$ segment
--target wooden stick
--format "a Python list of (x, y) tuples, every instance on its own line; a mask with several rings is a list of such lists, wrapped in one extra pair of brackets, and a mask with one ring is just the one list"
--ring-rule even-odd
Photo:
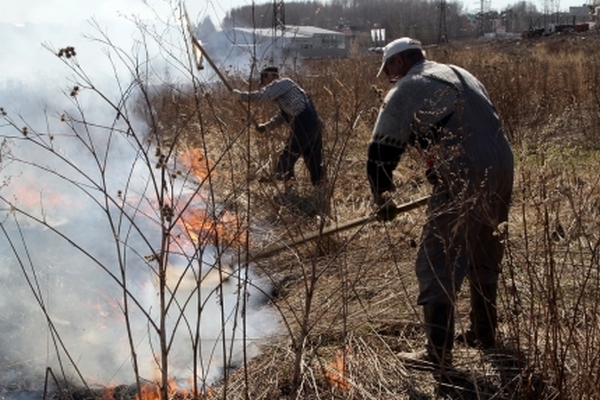
[[(314, 239), (330, 235), (334, 233), (345, 231), (355, 227), (362, 226), (377, 219), (377, 215), (373, 214), (348, 221), (342, 224), (311, 232), (299, 238), (293, 239), (277, 244), (273, 244), (254, 254), (249, 254), (248, 257), (234, 257), (220, 267), (219, 271), (221, 283), (226, 281), (233, 276), (238, 267), (246, 265), (249, 262), (267, 258), (276, 254), (283, 250), (300, 245)], [(416, 200), (400, 205), (396, 207), (396, 214), (407, 212), (426, 204), (431, 196), (426, 196)]]
[[(361, 226), (373, 221), (377, 218), (376, 214), (370, 215), (351, 220), (341, 224), (332, 226), (319, 230), (311, 232), (299, 238), (295, 238), (279, 243), (273, 244), (255, 254), (250, 254), (249, 261), (254, 261), (270, 257), (287, 248), (294, 247), (320, 237), (328, 236), (335, 233), (351, 229), (355, 227)], [(400, 205), (396, 207), (396, 213), (402, 213), (410, 211), (419, 207), (427, 203), (429, 196), (425, 196), (416, 200)]]
[(191, 26), (190, 20), (187, 11), (184, 5), (184, 12), (186, 20), (188, 27), (188, 32), (191, 37), (192, 45), (196, 47), (203, 55), (204, 57), (219, 77), (223, 83), (229, 91), (233, 91), (233, 87), (232, 87), (208, 54), (198, 39), (194, 35)]
[[(209, 55), (204, 48), (200, 42), (194, 35), (189, 18), (187, 11), (183, 5), (183, 8), (188, 27), (188, 32), (191, 38), (192, 44), (197, 50), (201, 52), (204, 57), (229, 91), (233, 92), (233, 88), (222, 73)], [(249, 116), (250, 121), (254, 126), (255, 128), (259, 125), (252, 115)], [(246, 108), (245, 103), (238, 99), (238, 103), (246, 113)]]
[(217, 74), (225, 86), (226, 86), (229, 91), (233, 91), (233, 88), (229, 83), (225, 77), (220, 71), (208, 54), (199, 42), (194, 38), (193, 37), (193, 41), (198, 48), (202, 53), (206, 59), (213, 69)]

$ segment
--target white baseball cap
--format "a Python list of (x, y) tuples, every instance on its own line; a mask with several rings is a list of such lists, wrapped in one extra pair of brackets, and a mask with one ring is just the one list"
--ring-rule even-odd
[(376, 76), (378, 77), (384, 69), (385, 65), (389, 58), (396, 54), (409, 50), (413, 49), (422, 50), (421, 42), (417, 40), (407, 37), (402, 37), (395, 40), (389, 43), (384, 47), (383, 52), (382, 63), (378, 72)]

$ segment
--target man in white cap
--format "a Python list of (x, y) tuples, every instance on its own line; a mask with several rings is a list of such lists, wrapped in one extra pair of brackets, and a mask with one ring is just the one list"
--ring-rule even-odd
[[(433, 185), (416, 261), (416, 273), (419, 285), (418, 305), (423, 306), (427, 342), (424, 350), (398, 355), (411, 366), (430, 369), (451, 366), (454, 340), (454, 313), (457, 294), (465, 277), (470, 282), (470, 328), (459, 337), (470, 346), (492, 350), (496, 345), (496, 294), (504, 249), (499, 229), (507, 220), (513, 184), (513, 155), (498, 115), (483, 85), (470, 73), (459, 67), (427, 60), (419, 41), (405, 37), (393, 41), (384, 48), (382, 63), (377, 76), (384, 72), (393, 86), (386, 96), (373, 130), (372, 138), (368, 146), (367, 174), (376, 207), (390, 204), (391, 193), (395, 188), (392, 174), (407, 146), (415, 146), (423, 156), (428, 181)], [(380, 219), (390, 218), (394, 213), (380, 212)]]

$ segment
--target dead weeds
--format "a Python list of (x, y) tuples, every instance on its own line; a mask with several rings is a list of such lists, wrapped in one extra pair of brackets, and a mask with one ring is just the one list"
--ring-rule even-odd
[[(273, 282), (272, 302), (285, 320), (279, 335), (263, 345), (262, 354), (231, 371), (217, 389), (221, 398), (280, 399), (429, 399), (433, 398), (504, 399), (597, 398), (600, 385), (598, 349), (600, 345), (598, 250), (598, 160), (600, 65), (597, 49), (600, 39), (593, 35), (555, 39), (461, 43), (427, 49), (431, 59), (458, 64), (472, 71), (486, 85), (504, 121), (518, 162), (499, 306), (501, 349), (491, 355), (457, 345), (455, 351), (456, 371), (445, 378), (406, 370), (394, 354), (422, 347), (421, 312), (415, 305), (417, 289), (413, 266), (423, 216), (421, 209), (408, 212), (389, 224), (376, 222), (286, 249), (250, 266)], [(201, 147), (215, 163), (215, 193), (250, 224), (255, 246), (296, 238), (324, 227), (370, 214), (370, 197), (364, 170), (365, 149), (381, 98), (389, 85), (374, 78), (380, 56), (368, 55), (342, 60), (312, 60), (287, 74), (308, 90), (325, 122), (325, 154), (333, 192), (326, 212), (314, 206), (314, 195), (299, 161), (297, 190), (282, 201), (275, 185), (256, 178), (271, 171), (282, 137), (256, 134), (250, 121), (267, 118), (265, 109), (239, 108), (224, 89), (206, 88), (200, 100), (208, 105), (200, 108), (180, 97), (186, 115), (196, 115), (185, 136), (186, 146)], [(408, 152), (396, 173), (398, 203), (409, 201), (429, 193), (419, 158)], [(466, 328), (468, 300), (462, 294), (458, 306), (457, 332)], [(170, 112), (159, 112), (164, 126), (172, 124)]]

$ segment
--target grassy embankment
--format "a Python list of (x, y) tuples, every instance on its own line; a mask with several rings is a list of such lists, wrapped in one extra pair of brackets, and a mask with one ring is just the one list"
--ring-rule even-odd
[[(600, 397), (599, 240), (600, 190), (598, 169), (600, 165), (600, 58), (596, 34), (530, 41), (460, 44), (427, 49), (430, 59), (461, 65), (483, 81), (498, 109), (512, 143), (517, 162), (514, 199), (508, 224), (507, 250), (499, 295), (499, 339), (502, 349), (501, 365), (457, 344), (455, 351), (456, 364), (465, 372), (450, 385), (441, 385), (429, 374), (405, 370), (394, 353), (422, 347), (421, 312), (415, 304), (417, 289), (412, 266), (423, 218), (422, 210), (412, 211), (387, 224), (375, 223), (285, 250), (252, 266), (274, 284), (272, 302), (285, 320), (280, 335), (264, 346), (263, 353), (228, 375), (219, 389), (228, 399), (323, 398), (366, 399), (429, 398), (439, 392), (455, 398), (533, 398), (591, 399)], [(160, 124), (184, 132), (181, 145), (201, 148), (216, 163), (215, 195), (240, 217), (240, 228), (250, 227), (250, 252), (268, 244), (297, 237), (319, 228), (361, 217), (370, 212), (368, 188), (364, 171), (366, 145), (387, 83), (374, 77), (380, 58), (371, 54), (346, 59), (310, 61), (297, 71), (285, 71), (311, 94), (326, 125), (325, 141), (327, 165), (332, 185), (331, 209), (326, 215), (315, 209), (313, 196), (301, 161), (297, 167), (299, 182), (293, 203), (281, 206), (272, 201), (277, 188), (256, 178), (270, 171), (284, 132), (263, 136), (255, 133), (249, 120), (264, 121), (274, 109), (238, 104), (222, 89), (201, 90), (197, 103), (187, 89), (156, 101)], [(406, 153), (396, 173), (398, 203), (426, 195), (429, 189), (421, 162), (415, 152)], [(466, 328), (468, 301), (466, 293), (458, 302), (457, 331)], [(233, 86), (244, 89), (242, 80), (230, 75)]]

